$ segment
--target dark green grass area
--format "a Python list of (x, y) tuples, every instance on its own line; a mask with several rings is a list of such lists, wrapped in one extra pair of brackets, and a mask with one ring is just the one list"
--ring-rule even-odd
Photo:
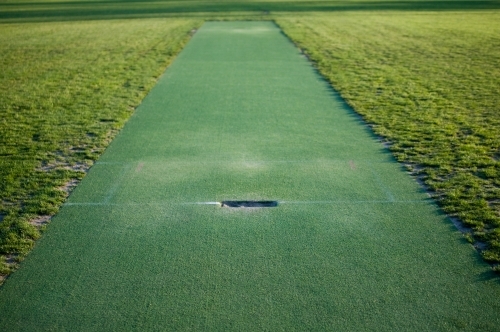
[[(456, 229), (352, 112), (273, 23), (206, 23), (194, 36), (67, 201), (20, 270), (13, 274), (0, 290), (0, 330), (144, 331), (155, 330), (218, 330), (453, 331), (495, 331), (500, 323), (500, 287), (493, 273)], [(279, 200), (277, 208), (223, 208), (213, 203), (225, 200)]]
[(191, 20), (173, 19), (164, 21), (154, 20), (29, 24), (13, 24), (0, 26), (0, 256), (0, 276), (8, 273), (33, 245), (33, 240), (39, 237), (39, 226), (44, 224), (50, 215), (54, 214), (66, 197), (67, 193), (104, 149), (156, 81), (158, 77), (189, 38), (189, 31), (201, 23)]
[(408, 1), (337, 1), (333, 0), (309, 1), (202, 1), (157, 1), (142, 1), (126, 0), (124, 1), (6, 1), (0, 3), (0, 19), (10, 21), (33, 21), (70, 20), (124, 18), (163, 17), (182, 16), (221, 17), (267, 15), (271, 12), (275, 14), (309, 12), (313, 11), (322, 12), (369, 11), (421, 11), (426, 10), (441, 11), (460, 10), (458, 11), (500, 9), (500, 0), (487, 0), (441, 1), (437, 0), (423, 1), (416, 0)]
[(300, 45), (315, 62), (318, 68), (356, 111), (360, 113), (375, 131), (391, 143), (390, 149), (399, 161), (408, 165), (409, 170), (426, 184), (445, 212), (460, 219), (473, 233), (468, 235), (471, 242), (480, 241), (483, 257), (494, 265), (500, 263), (500, 89), (500, 12), (484, 12), (479, 13), (405, 13), (324, 15), (320, 14), (299, 18), (282, 19), (278, 21), (288, 35)]

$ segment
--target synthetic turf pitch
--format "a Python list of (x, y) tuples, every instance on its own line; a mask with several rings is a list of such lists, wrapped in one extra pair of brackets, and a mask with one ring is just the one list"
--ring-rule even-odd
[[(11, 276), (0, 292), (0, 330), (313, 330), (359, 331), (364, 330), (496, 330), (500, 322), (500, 285), (461, 236), (356, 117), (320, 77), (300, 53), (272, 23), (237, 22), (233, 23), (206, 23), (163, 76), (123, 130), (72, 195), (18, 272)], [(277, 207), (233, 208), (213, 204), (228, 200), (278, 200)]]

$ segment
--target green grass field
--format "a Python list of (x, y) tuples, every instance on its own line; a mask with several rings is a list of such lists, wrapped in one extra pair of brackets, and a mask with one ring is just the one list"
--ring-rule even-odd
[[(492, 272), (415, 181), (406, 174), (388, 152), (272, 22), (210, 23), (204, 24), (137, 109), (130, 120), (72, 194), (33, 251), (0, 290), (0, 330), (177, 330), (337, 330), (494, 331), (500, 322), (500, 288)], [(276, 208), (252, 209), (231, 209), (218, 206), (212, 202), (239, 199), (268, 199), (280, 201)]]
[(434, 197), (444, 210), (472, 228), (472, 234), (465, 236), (484, 250), (483, 255), (491, 264), (500, 262), (499, 200), (499, 106), (500, 18), (499, 1), (357, 2), (149, 2), (35, 2), (5, 1), (0, 4), (0, 141), (0, 275), (6, 276), (29, 251), (48, 217), (57, 211), (69, 190), (99, 156), (189, 37), (191, 31), (207, 19), (258, 19), (275, 20), (289, 37), (305, 49), (320, 71), (367, 122), (390, 143), (394, 155), (428, 186)]
[(382, 1), (367, 0), (363, 1), (334, 1), (330, 0), (312, 1), (285, 1), (281, 0), (275, 1), (266, 0), (254, 1), (236, 1), (232, 0), (212, 1), (203, 0), (193, 1), (143, 1), (137, 0), (107, 1), (89, 0), (83, 1), (73, 0), (67, 1), (59, 0), (39, 1), (23, 0), (19, 1), (5, 0), (0, 3), (0, 19), (9, 22), (22, 22), (45, 21), (110, 19), (122, 18), (175, 17), (197, 17), (207, 19), (223, 19), (267, 17), (274, 17), (280, 15), (300, 17), (303, 13), (314, 12), (365, 12), (378, 13), (382, 11), (410, 11), (414, 12), (429, 11), (460, 11), (495, 10), (500, 8), (500, 0), (473, 0), (451, 1), (444, 0)]
[(97, 158), (154, 84), (159, 76), (188, 39), (190, 31), (202, 22), (180, 19), (154, 20), (77, 22), (73, 23), (16, 24), (0, 25), (0, 64), (2, 71), (0, 82), (0, 103), (2, 118), (0, 122), (0, 217), (0, 252), (2, 256), (0, 271), (5, 275), (28, 251), (39, 236), (38, 226), (57, 210), (66, 197), (67, 192)]
[(478, 246), (484, 249), (483, 256), (495, 265), (500, 262), (500, 104), (500, 12), (449, 13), (388, 13), (380, 14), (352, 13), (339, 15), (315, 14), (299, 18), (285, 18), (277, 20), (286, 33), (301, 46), (316, 63), (321, 73), (338, 89), (345, 100), (372, 125), (373, 130), (390, 143), (390, 148), (398, 160), (407, 165), (409, 170), (426, 184), (434, 197), (446, 212), (462, 221), (473, 232), (467, 236), (471, 242), (479, 240)]

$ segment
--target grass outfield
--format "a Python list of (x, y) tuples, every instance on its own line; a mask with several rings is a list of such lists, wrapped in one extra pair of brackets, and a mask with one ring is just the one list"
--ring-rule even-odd
[(97, 158), (154, 84), (159, 76), (188, 39), (191, 30), (199, 25), (199, 21), (178, 19), (164, 20), (151, 19), (130, 21), (111, 21), (0, 25), (0, 65), (2, 69), (0, 79), (0, 111), (2, 115), (0, 122), (0, 255), (0, 275), (5, 275), (24, 257), (40, 234), (39, 229), (64, 201), (68, 192)]
[[(493, 263), (500, 261), (498, 153), (498, 104), (499, 69), (499, 11), (475, 11), (500, 7), (496, 1), (451, 2), (361, 3), (344, 2), (284, 3), (238, 3), (224, 2), (186, 7), (170, 2), (145, 5), (129, 2), (124, 10), (121, 1), (114, 4), (39, 2), (39, 4), (7, 1), (0, 4), (0, 64), (2, 68), (0, 102), (2, 115), (0, 143), (0, 274), (6, 275), (29, 250), (39, 235), (38, 226), (58, 209), (67, 194), (59, 189), (83, 176), (82, 171), (94, 161), (152, 86), (173, 55), (181, 49), (191, 29), (199, 26), (203, 18), (248, 19), (276, 19), (287, 34), (307, 50), (320, 69), (356, 110), (375, 126), (375, 130), (393, 142), (392, 148), (398, 159), (405, 162), (435, 190), (435, 196), (445, 209), (474, 227), (475, 239), (487, 242), (486, 258)], [(98, 18), (165, 16), (169, 20), (94, 21)], [(15, 21), (38, 21), (50, 21), (43, 23), (6, 24)], [(63, 23), (49, 22), (63, 20), (95, 20)], [(333, 11), (313, 15), (309, 10)], [(441, 12), (413, 12), (434, 9)], [(300, 30), (291, 24), (299, 22)]]
[[(398, 164), (288, 39), (271, 22), (210, 23), (202, 26), (73, 193), (19, 271), (13, 274), (0, 291), (0, 330), (19, 331), (43, 330), (80, 331), (220, 330), (451, 331), (495, 331), (500, 323), (500, 289), (492, 272), (423, 191)], [(278, 199), (278, 207), (258, 209), (229, 209), (212, 203), (232, 199)]]
[(346, 101), (372, 125), (373, 130), (387, 140), (394, 155), (401, 162), (431, 190), (432, 195), (447, 213), (457, 218), (473, 232), (466, 237), (481, 248), (484, 258), (495, 265), (500, 262), (500, 39), (500, 12), (460, 13), (435, 13), (386, 13), (375, 15), (367, 13), (331, 14), (314, 14), (297, 18), (285, 18), (277, 20), (285, 32), (304, 49)]
[(196, 17), (208, 19), (260, 18), (281, 15), (300, 17), (303, 13), (312, 12), (368, 12), (377, 13), (383, 11), (470, 11), (500, 9), (500, 0), (465, 0), (459, 1), (435, 0), (423, 1), (419, 0), (407, 1), (377, 1), (373, 0), (357, 1), (333, 1), (329, 0), (315, 1), (279, 1), (268, 0), (252, 1), (234, 1), (230, 0), (214, 1), (201, 0), (195, 1), (151, 1), (147, 2), (135, 0), (117, 1), (97, 1), (59, 0), (39, 1), (24, 0), (18, 1), (6, 0), (0, 4), (0, 20), (11, 22), (53, 21), (66, 20), (82, 20), (159, 17)]

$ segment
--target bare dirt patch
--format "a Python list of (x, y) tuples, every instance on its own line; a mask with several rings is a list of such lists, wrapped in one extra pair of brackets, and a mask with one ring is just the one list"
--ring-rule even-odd
[(29, 223), (38, 228), (39, 228), (49, 223), (50, 220), (52, 216), (48, 215), (41, 215), (43, 216), (38, 216), (35, 218), (29, 221)]
[(89, 171), (90, 165), (86, 163), (80, 163), (70, 164), (66, 162), (54, 161), (56, 162), (47, 163), (41, 166), (36, 169), (38, 171), (49, 172), (53, 170), (59, 169), (70, 170), (78, 172), (83, 172), (85, 173)]
[(66, 195), (69, 195), (74, 188), (79, 184), (79, 181), (75, 179), (72, 179), (64, 185), (60, 187), (56, 188), (66, 193)]

